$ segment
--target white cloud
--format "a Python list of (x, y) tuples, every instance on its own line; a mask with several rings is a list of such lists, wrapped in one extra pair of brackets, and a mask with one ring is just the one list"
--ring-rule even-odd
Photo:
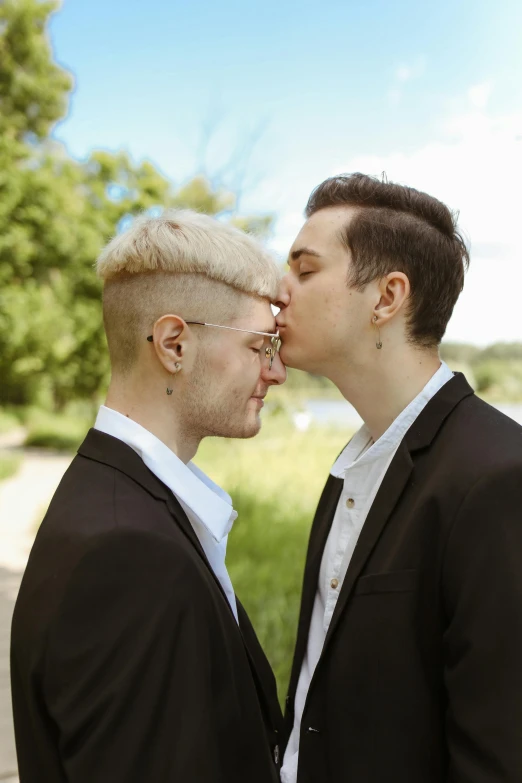
[(492, 92), (493, 86), (492, 80), (488, 80), (473, 86), (468, 91), (468, 102), (474, 107), (480, 109), (485, 109), (489, 101)]
[(268, 245), (282, 261), (286, 261), (289, 251), (294, 240), (305, 220), (303, 212), (295, 212), (283, 213), (278, 217), (275, 228), (274, 236), (269, 240)]
[[(352, 171), (361, 171), (380, 176), (384, 170), (389, 179), (416, 187), (436, 196), (460, 213), (459, 225), (471, 243), (471, 264), (464, 291), (458, 303), (447, 333), (448, 339), (485, 344), (501, 340), (507, 341), (522, 340), (522, 326), (520, 320), (518, 299), (522, 284), (522, 198), (520, 192), (522, 177), (522, 112), (498, 117), (476, 106), (477, 91), (474, 105), (467, 111), (447, 117), (433, 132), (433, 140), (411, 152), (398, 151), (389, 155), (365, 155), (342, 159), (323, 175)], [(301, 213), (293, 212), (282, 216), (276, 228), (276, 235), (271, 244), (277, 250), (286, 253), (303, 221)]]

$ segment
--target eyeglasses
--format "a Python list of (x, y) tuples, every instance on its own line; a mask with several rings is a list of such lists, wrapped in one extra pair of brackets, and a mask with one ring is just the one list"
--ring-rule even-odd
[[(187, 325), (198, 325), (242, 332), (271, 338), (270, 345), (265, 348), (265, 355), (269, 360), (269, 369), (272, 369), (273, 362), (281, 346), (281, 340), (278, 333), (269, 333), (244, 329), (208, 323), (187, 321)], [(147, 340), (152, 343), (153, 341), (153, 335), (148, 335)]]

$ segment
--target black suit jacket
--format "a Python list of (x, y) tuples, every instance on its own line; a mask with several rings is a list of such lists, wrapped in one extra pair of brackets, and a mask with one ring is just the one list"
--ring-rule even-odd
[(278, 779), (277, 746), (281, 720), (273, 675), (243, 608), (238, 601), (239, 628), (219, 583), (211, 569), (191, 525), (174, 494), (151, 473), (133, 450), (113, 437), (91, 430), (60, 484), (35, 540), (13, 616), (11, 668), (15, 730), (21, 783), (273, 783)]
[[(354, 551), (309, 691), (301, 726), (298, 783), (520, 783), (522, 779), (522, 427), (477, 398), (461, 374), (453, 377), (428, 404), (404, 438), (378, 492)], [(292, 729), (295, 693), (305, 651), (322, 555), (344, 482), (330, 476), (323, 493), (313, 525), (307, 558), (297, 643), (287, 703), (286, 734)]]

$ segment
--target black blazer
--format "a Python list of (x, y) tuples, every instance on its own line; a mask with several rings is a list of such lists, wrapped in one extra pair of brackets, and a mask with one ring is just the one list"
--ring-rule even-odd
[[(436, 394), (407, 433), (390, 466), (365, 523), (351, 561), (308, 694), (301, 727), (298, 783), (520, 783), (522, 779), (522, 427), (476, 397), (462, 375), (457, 375)], [(306, 565), (297, 643), (287, 701), (286, 735), (291, 731), (296, 688), (305, 651), (322, 555), (344, 482), (330, 476), (324, 490), (312, 528)]]
[(238, 601), (239, 627), (185, 513), (171, 491), (152, 474), (133, 450), (112, 436), (91, 430), (60, 484), (34, 543), (14, 612), (11, 649), (12, 691), (20, 783), (273, 783), (278, 780), (278, 735), (282, 722), (273, 675), (243, 608)]

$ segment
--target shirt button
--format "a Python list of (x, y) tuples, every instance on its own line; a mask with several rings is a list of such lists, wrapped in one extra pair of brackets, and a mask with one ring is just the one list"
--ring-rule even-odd
[(331, 588), (333, 589), (337, 589), (339, 582), (337, 578), (333, 578), (330, 583)]
[(355, 506), (355, 502), (353, 498), (348, 498), (346, 501), (346, 505), (348, 508), (352, 508)]

